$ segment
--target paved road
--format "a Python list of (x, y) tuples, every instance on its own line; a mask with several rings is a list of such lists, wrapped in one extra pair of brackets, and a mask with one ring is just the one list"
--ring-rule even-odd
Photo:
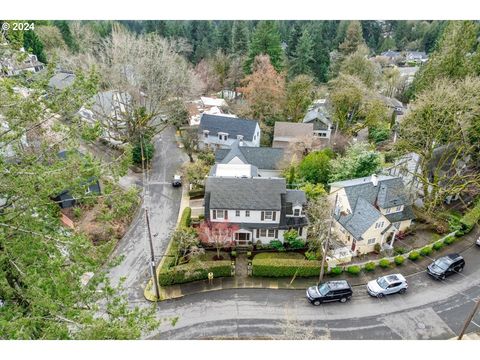
[[(345, 339), (448, 339), (458, 334), (467, 315), (473, 307), (475, 298), (480, 297), (480, 248), (471, 247), (464, 255), (467, 265), (463, 273), (448, 278), (443, 282), (433, 280), (423, 271), (409, 277), (409, 291), (403, 295), (394, 295), (382, 299), (370, 298), (363, 287), (355, 288), (352, 300), (345, 304), (336, 303), (315, 307), (306, 302), (304, 291), (289, 290), (248, 289), (219, 291), (194, 295), (181, 299), (158, 303), (158, 314), (160, 318), (179, 317), (175, 327), (165, 320), (156, 333), (152, 334), (149, 339), (166, 339), (259, 338), (281, 338), (286, 336), (300, 338)], [(480, 330), (476, 325), (471, 325), (469, 331)], [(473, 321), (480, 325), (480, 313)]]
[[(155, 152), (149, 177), (147, 199), (143, 205), (149, 204), (150, 219), (152, 234), (156, 234), (154, 238), (154, 249), (158, 263), (168, 244), (170, 234), (174, 228), (177, 220), (181, 197), (181, 189), (171, 187), (171, 180), (174, 174), (186, 158), (182, 151), (177, 148), (175, 141), (175, 132), (170, 127), (155, 138)], [(150, 253), (147, 241), (145, 220), (142, 209), (129, 230), (119, 244), (113, 255), (118, 256), (123, 256), (121, 263), (109, 271), (109, 277), (114, 285), (118, 284), (120, 278), (125, 277), (124, 286), (130, 302), (134, 303), (144, 301), (143, 289), (148, 280), (150, 273), (148, 268)]]

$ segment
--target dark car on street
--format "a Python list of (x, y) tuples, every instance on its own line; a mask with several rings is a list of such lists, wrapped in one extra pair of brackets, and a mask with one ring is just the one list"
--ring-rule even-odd
[(309, 287), (306, 292), (306, 296), (310, 303), (316, 306), (320, 305), (321, 303), (328, 302), (339, 301), (343, 303), (350, 299), (353, 293), (352, 289), (349, 283), (345, 280), (339, 280), (337, 281), (330, 281), (320, 284), (316, 286)]
[(437, 259), (431, 264), (427, 268), (427, 273), (433, 277), (437, 279), (442, 280), (451, 274), (458, 273), (462, 272), (465, 265), (465, 261), (461, 255), (457, 254), (448, 254), (448, 255), (441, 257)]

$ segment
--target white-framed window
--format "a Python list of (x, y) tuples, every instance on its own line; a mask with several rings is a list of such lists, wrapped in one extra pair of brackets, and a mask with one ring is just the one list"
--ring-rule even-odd
[(367, 242), (368, 245), (374, 244), (376, 241), (376, 239), (374, 238), (370, 238), (372, 239), (368, 239)]
[(386, 210), (386, 214), (389, 214), (391, 212), (391, 208), (387, 208)]
[(382, 222), (377, 222), (375, 225), (375, 229), (382, 228), (383, 228), (384, 224), (384, 221), (380, 221)]
[(204, 131), (204, 138), (208, 138), (209, 132), (208, 131)]
[(300, 209), (294, 209), (294, 216), (296, 217), (300, 216)]
[(401, 212), (402, 207), (403, 206), (397, 206), (395, 211), (399, 212), (400, 210)]
[(224, 212), (220, 210), (217, 210), (216, 213), (216, 217), (219, 219), (223, 219), (224, 217)]
[(240, 210), (236, 210), (235, 212), (235, 216), (238, 217), (240, 217)]
[(218, 139), (221, 141), (226, 141), (228, 138), (228, 134), (226, 133), (218, 133)]
[(265, 229), (260, 229), (259, 233), (260, 237), (266, 237), (267, 235), (267, 230)]
[(250, 217), (250, 212), (251, 211), (247, 210), (245, 212), (245, 217)]
[(267, 236), (270, 237), (274, 237), (275, 235), (275, 230), (273, 229), (268, 229)]
[(265, 216), (264, 219), (267, 220), (272, 220), (273, 214), (273, 212), (271, 211), (266, 211), (264, 212)]

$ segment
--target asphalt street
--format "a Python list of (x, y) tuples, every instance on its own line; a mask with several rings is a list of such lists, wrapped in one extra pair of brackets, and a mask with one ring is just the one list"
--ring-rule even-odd
[(149, 264), (150, 252), (147, 240), (146, 225), (143, 209), (147, 206), (150, 214), (150, 222), (157, 265), (166, 249), (171, 233), (174, 229), (178, 215), (181, 197), (181, 188), (172, 188), (171, 183), (173, 176), (187, 157), (177, 146), (175, 140), (175, 132), (174, 128), (168, 128), (155, 138), (155, 152), (149, 176), (146, 198), (131, 227), (119, 243), (113, 254), (114, 258), (119, 256), (123, 259), (118, 265), (109, 270), (109, 277), (113, 285), (117, 285), (122, 277), (126, 279), (123, 285), (131, 303), (145, 300), (143, 296), (143, 290), (150, 276)]
[[(163, 322), (159, 329), (147, 338), (154, 339), (277, 339), (281, 338), (350, 339), (448, 339), (457, 335), (480, 293), (480, 248), (471, 247), (464, 255), (467, 264), (463, 273), (454, 275), (442, 282), (432, 279), (421, 268), (418, 273), (408, 277), (409, 289), (405, 295), (396, 294), (380, 299), (370, 297), (364, 287), (355, 287), (353, 299), (345, 304), (332, 303), (314, 307), (305, 300), (305, 291), (291, 290), (246, 289), (217, 291), (193, 295), (181, 299), (157, 303), (159, 318), (166, 319), (178, 316), (178, 320), (174, 326), (167, 320)], [(468, 331), (479, 331), (479, 327), (472, 323)], [(477, 314), (473, 322), (480, 325), (480, 314)]]

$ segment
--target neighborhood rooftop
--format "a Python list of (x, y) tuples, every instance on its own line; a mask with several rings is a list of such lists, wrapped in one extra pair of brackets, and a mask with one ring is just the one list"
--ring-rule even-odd
[(236, 158), (240, 159), (242, 162), (250, 164), (260, 169), (267, 169), (274, 170), (279, 168), (284, 155), (284, 150), (280, 148), (254, 147), (242, 146), (238, 140), (231, 144), (231, 149), (216, 149), (215, 154), (216, 162), (225, 164)]
[(209, 202), (206, 199), (205, 204), (209, 203), (210, 208), (215, 209), (235, 208), (236, 209), (263, 210), (281, 210), (281, 195), (286, 193), (286, 183), (284, 178), (232, 178), (208, 177), (206, 181), (205, 193), (209, 195)]
[(254, 120), (224, 116), (206, 114), (202, 114), (200, 122), (200, 131), (208, 130), (209, 134), (215, 136), (219, 133), (228, 133), (230, 138), (235, 138), (239, 135), (243, 136), (245, 140), (252, 141), (258, 122)]

